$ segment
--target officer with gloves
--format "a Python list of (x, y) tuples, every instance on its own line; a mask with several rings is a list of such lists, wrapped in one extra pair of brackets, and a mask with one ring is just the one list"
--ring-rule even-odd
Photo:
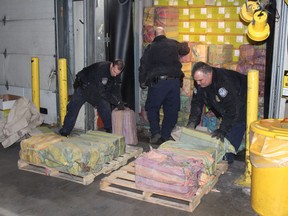
[[(186, 55), (190, 52), (187, 42), (179, 43), (178, 41), (167, 38), (163, 27), (157, 27), (155, 31), (155, 37), (153, 41), (145, 50), (140, 60), (139, 75), (140, 88), (144, 88), (148, 87), (148, 93), (145, 107), (150, 126), (151, 137), (149, 142), (152, 144), (159, 144), (171, 138), (171, 132), (177, 122), (178, 112), (180, 109), (180, 96), (181, 80), (185, 76), (181, 70), (182, 65), (179, 58), (182, 55)], [(162, 127), (160, 127), (160, 123), (159, 112), (162, 105), (163, 107), (164, 117), (162, 123)]]
[(118, 59), (112, 62), (107, 61), (95, 63), (85, 68), (78, 73), (77, 73), (75, 81), (73, 85), (74, 89), (74, 93), (69, 102), (67, 106), (67, 113), (64, 120), (64, 124), (59, 133), (63, 136), (68, 136), (71, 132), (76, 122), (78, 114), (82, 105), (86, 102), (90, 103), (93, 107), (97, 108), (97, 110), (103, 122), (105, 130), (110, 133), (112, 132), (111, 109), (111, 104), (115, 106), (120, 110), (124, 110), (124, 104), (121, 99), (121, 79), (120, 74), (124, 68), (124, 62)]
[[(198, 62), (193, 65), (192, 74), (194, 81), (194, 88), (193, 97), (191, 103), (191, 110), (189, 120), (187, 127), (194, 129), (200, 122), (204, 104), (211, 109), (216, 115), (222, 118), (222, 120), (219, 128), (212, 132), (212, 136), (224, 142), (224, 137), (227, 138), (237, 151), (240, 145), (246, 130), (246, 114), (247, 92), (247, 76), (231, 70), (215, 68), (203, 62)], [(224, 159), (231, 163), (234, 161), (234, 154), (230, 153), (226, 153)]]

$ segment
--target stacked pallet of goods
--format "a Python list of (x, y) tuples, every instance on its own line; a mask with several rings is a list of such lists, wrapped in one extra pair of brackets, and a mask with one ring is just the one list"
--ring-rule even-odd
[[(154, 0), (152, 7), (144, 8), (144, 46), (151, 42), (154, 38), (153, 30), (155, 26), (166, 26), (156, 20), (159, 15), (156, 15), (155, 11), (173, 11), (178, 10), (178, 17), (174, 19), (173, 23), (178, 25), (178, 41), (184, 41), (188, 42), (191, 49), (190, 53), (186, 56), (181, 58), (182, 65), (182, 69), (185, 75), (183, 87), (181, 91), (181, 107), (177, 124), (179, 126), (187, 125), (190, 109), (190, 103), (193, 92), (193, 81), (191, 78), (191, 71), (194, 63), (198, 61), (206, 62), (215, 67), (220, 67), (234, 70), (246, 74), (249, 69), (256, 69), (260, 71), (259, 102), (259, 116), (263, 118), (263, 101), (265, 74), (265, 62), (266, 48), (265, 44), (255, 44), (246, 37), (247, 25), (239, 17), (240, 9), (245, 0)], [(211, 130), (215, 129), (215, 125), (219, 124), (217, 119), (213, 113), (203, 110), (202, 126), (207, 126)], [(145, 119), (145, 113), (144, 106), (147, 94), (146, 90), (142, 90), (141, 104), (142, 108), (141, 117), (145, 120), (147, 125), (147, 118)], [(254, 50), (252, 60), (245, 49), (245, 47), (249, 47)], [(149, 24), (150, 40), (147, 40), (146, 32), (147, 20), (149, 20)]]
[(264, 118), (263, 113), (264, 115), (264, 97), (265, 81), (266, 59), (266, 50), (265, 46), (254, 46), (250, 44), (245, 44), (247, 45), (241, 45), (239, 49), (240, 49), (240, 54), (239, 61), (235, 70), (241, 73), (246, 74), (249, 69), (254, 69), (259, 71), (259, 105), (258, 110), (259, 108), (258, 117), (260, 118)]
[(36, 135), (24, 140), (21, 142), (20, 159), (26, 163), (54, 169), (70, 175), (84, 176), (90, 173), (96, 173), (100, 171), (106, 163), (108, 163), (114, 159), (125, 153), (125, 142), (123, 136), (95, 131), (89, 131), (85, 134), (81, 134), (80, 136), (71, 137), (67, 138), (53, 133)]
[(135, 160), (135, 183), (137, 188), (147, 192), (158, 193), (174, 197), (187, 198), (195, 196), (199, 188), (208, 184), (214, 178), (217, 167), (222, 161), (225, 152), (234, 152), (233, 148), (226, 141), (224, 143), (212, 138), (208, 133), (190, 130), (183, 127), (181, 133), (179, 141), (168, 141), (164, 143), (156, 150), (154, 149), (147, 153), (143, 154)]
[(221, 175), (225, 173), (228, 168), (228, 163), (221, 161), (226, 152), (231, 152), (235, 153), (234, 148), (227, 140), (223, 142), (214, 138), (208, 133), (192, 130), (181, 126), (180, 137), (179, 141), (167, 141), (160, 145), (158, 149), (151, 149), (151, 151), (143, 153), (134, 161), (114, 172), (109, 176), (101, 180), (100, 189), (106, 191), (135, 199), (187, 211), (192, 212), (200, 203), (201, 198), (212, 190)]

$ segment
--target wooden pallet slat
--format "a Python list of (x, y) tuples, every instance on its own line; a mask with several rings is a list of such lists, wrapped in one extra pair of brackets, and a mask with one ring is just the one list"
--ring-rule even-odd
[(94, 181), (95, 177), (101, 174), (108, 174), (115, 170), (116, 170), (123, 166), (127, 164), (129, 160), (135, 157), (138, 157), (143, 151), (143, 149), (138, 147), (132, 146), (127, 146), (126, 148), (126, 152), (122, 155), (108, 163), (103, 165), (103, 167), (100, 171), (96, 172), (92, 172), (82, 176), (75, 175), (61, 171), (57, 170), (57, 168), (52, 168), (37, 164), (35, 164), (25, 161), (21, 160), (18, 160), (18, 169), (44, 175), (58, 178), (78, 183), (85, 185), (89, 185), (90, 184)]
[(108, 176), (102, 179), (100, 183), (100, 190), (108, 192), (113, 193), (135, 199), (145, 201), (151, 203), (186, 211), (191, 212), (200, 204), (202, 197), (210, 191), (215, 185), (218, 181), (220, 175), (225, 173), (228, 168), (228, 163), (224, 162), (217, 165), (217, 169), (212, 178), (208, 183), (204, 185), (199, 188), (194, 196), (190, 198), (184, 198), (176, 195), (170, 194), (166, 194), (163, 192), (157, 192), (143, 191), (136, 188), (135, 181), (135, 167), (134, 162), (130, 162), (130, 163), (122, 167)]

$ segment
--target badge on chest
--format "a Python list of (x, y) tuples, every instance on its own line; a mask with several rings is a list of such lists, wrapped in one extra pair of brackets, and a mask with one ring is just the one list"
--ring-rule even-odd
[(108, 78), (107, 77), (103, 77), (102, 80), (102, 84), (105, 85), (107, 84), (108, 80)]

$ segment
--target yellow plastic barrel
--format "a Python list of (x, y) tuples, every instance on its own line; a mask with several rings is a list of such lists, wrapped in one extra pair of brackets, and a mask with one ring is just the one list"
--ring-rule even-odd
[(251, 134), (250, 139), (250, 158), (252, 166), (251, 193), (251, 204), (254, 211), (261, 216), (288, 216), (288, 121), (280, 119), (265, 119), (253, 122), (250, 126), (250, 130)]

